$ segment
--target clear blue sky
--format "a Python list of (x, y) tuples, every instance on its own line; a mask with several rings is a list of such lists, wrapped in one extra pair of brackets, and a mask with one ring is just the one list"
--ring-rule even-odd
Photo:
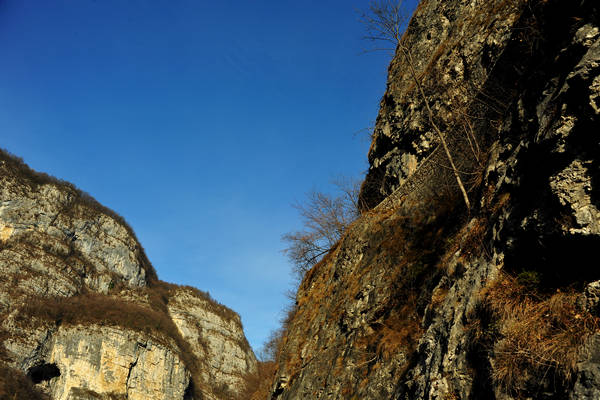
[(331, 179), (340, 174), (359, 177), (367, 170), (368, 133), (355, 134), (373, 124), (384, 91), (389, 53), (362, 53), (370, 45), (362, 40), (363, 30), (355, 9), (366, 9), (368, 0), (297, 1), (279, 0), (232, 1), (175, 0), (0, 0), (0, 146), (23, 158), (31, 167), (72, 182), (127, 219), (145, 248), (161, 279), (200, 288), (241, 315), (247, 337), (256, 350), (277, 325), (292, 280), (288, 261), (282, 253), (281, 234), (302, 228), (296, 210), (290, 206), (312, 189), (327, 190)]

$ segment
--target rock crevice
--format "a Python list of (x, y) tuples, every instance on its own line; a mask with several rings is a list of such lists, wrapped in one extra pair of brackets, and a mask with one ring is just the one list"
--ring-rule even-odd
[(197, 289), (180, 287), (159, 281), (133, 232), (123, 219), (68, 183), (31, 170), (17, 158), (0, 151), (0, 270), (5, 278), (0, 282), (0, 393), (4, 393), (5, 376), (28, 374), (38, 390), (56, 400), (128, 399), (133, 400), (169, 399), (224, 399), (242, 389), (244, 376), (255, 371), (257, 361), (245, 338), (239, 316)]
[[(500, 0), (489, 1), (427, 0), (420, 3), (401, 42), (410, 50), (426, 96), (417, 93), (406, 58), (399, 50), (389, 68), (387, 89), (381, 103), (369, 155), (370, 169), (361, 190), (363, 213), (329, 254), (306, 275), (296, 295), (297, 307), (284, 334), (277, 362), (279, 368), (270, 393), (274, 399), (321, 398), (350, 399), (580, 399), (600, 396), (598, 331), (598, 284), (600, 276), (593, 262), (600, 240), (599, 188), (600, 122), (598, 109), (600, 13), (595, 2), (558, 0), (538, 1)], [(469, 191), (471, 209), (467, 210), (425, 113), (427, 104), (435, 111), (435, 123), (443, 130)], [(473, 140), (482, 151), (474, 151)]]

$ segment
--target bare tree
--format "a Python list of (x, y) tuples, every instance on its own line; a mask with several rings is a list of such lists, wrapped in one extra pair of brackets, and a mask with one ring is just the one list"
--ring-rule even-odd
[(420, 78), (417, 74), (414, 61), (409, 48), (401, 41), (404, 27), (409, 18), (403, 7), (403, 0), (372, 0), (369, 6), (369, 11), (361, 15), (361, 20), (365, 25), (367, 32), (365, 39), (378, 42), (385, 41), (394, 43), (403, 56), (408, 66), (412, 78), (416, 86), (418, 93), (425, 105), (429, 121), (439, 140), (442, 146), (464, 200), (467, 210), (471, 209), (468, 195), (445, 138), (437, 123), (435, 122), (434, 115), (426, 95)]
[(279, 328), (270, 332), (269, 336), (262, 346), (258, 353), (258, 357), (261, 362), (272, 362), (277, 361), (277, 353), (281, 345), (281, 342), (283, 338), (284, 332), (283, 328)]
[(337, 194), (333, 195), (315, 191), (308, 193), (306, 202), (294, 204), (294, 207), (298, 210), (303, 221), (304, 230), (286, 234), (281, 238), (290, 245), (284, 251), (288, 256), (293, 265), (293, 272), (300, 280), (308, 270), (319, 261), (339, 240), (349, 225), (359, 217), (358, 196), (361, 183), (352, 179), (342, 178), (333, 182), (337, 189)]
[[(379, 43), (379, 42), (390, 43), (395, 47), (400, 42), (405, 24), (408, 20), (408, 15), (404, 10), (402, 0), (373, 0), (369, 5), (369, 10), (360, 13), (360, 19), (366, 29), (367, 33), (364, 37), (364, 39)], [(386, 50), (386, 48), (376, 48), (373, 50)]]
[(470, 202), (459, 172), (456, 166), (445, 139), (444, 135), (434, 120), (434, 116), (424, 91), (420, 80), (416, 73), (413, 60), (409, 49), (399, 42), (399, 48), (407, 61), (411, 75), (426, 107), (429, 121), (434, 130), (435, 131), (447, 157), (464, 200), (467, 210), (470, 210)]

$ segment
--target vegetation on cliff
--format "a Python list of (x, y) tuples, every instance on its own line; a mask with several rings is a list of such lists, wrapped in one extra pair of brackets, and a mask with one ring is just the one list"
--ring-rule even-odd
[[(178, 365), (185, 365), (185, 373), (165, 386), (191, 380), (187, 387), (172, 389), (192, 396), (215, 395), (222, 399), (234, 397), (244, 374), (254, 371), (255, 358), (243, 334), (239, 315), (211, 298), (209, 294), (191, 287), (175, 285), (160, 281), (131, 228), (120, 216), (103, 206), (71, 184), (31, 169), (20, 159), (0, 150), (0, 164), (3, 195), (2, 236), (0, 240), (0, 264), (7, 278), (0, 293), (2, 371), (13, 371), (17, 368), (32, 371), (42, 365), (57, 344), (52, 341), (63, 330), (88, 327), (91, 333), (109, 327), (126, 332), (135, 332), (163, 346), (167, 354), (174, 354)], [(28, 390), (28, 377), (8, 383), (1, 381), (7, 391)], [(235, 359), (231, 362), (214, 348), (225, 343)], [(64, 369), (70, 360), (57, 359), (57, 366)], [(96, 340), (92, 333), (76, 340)], [(68, 384), (85, 391), (75, 379)], [(87, 362), (94, 363), (94, 354), (86, 354)], [(133, 340), (134, 336), (124, 334), (123, 340)], [(95, 382), (99, 376), (89, 376), (90, 382)], [(124, 386), (117, 391), (125, 393), (129, 389)], [(59, 375), (54, 376), (59, 380), (69, 378)], [(63, 390), (58, 385), (51, 390)], [(104, 351), (95, 346), (93, 351)]]
[(422, 1), (403, 38), (392, 64), (369, 156), (371, 167), (361, 191), (363, 214), (347, 228), (323, 259), (306, 273), (295, 298), (295, 306), (276, 341), (275, 359), (278, 366), (270, 393), (273, 399), (310, 398), (474, 398), (524, 398), (571, 399), (590, 398), (600, 394), (600, 381), (591, 378), (597, 371), (597, 340), (599, 323), (597, 271), (585, 259), (592, 259), (598, 244), (597, 168), (598, 152), (590, 133), (598, 128), (598, 7), (586, 1), (576, 5), (563, 1), (514, 1), (473, 3)]

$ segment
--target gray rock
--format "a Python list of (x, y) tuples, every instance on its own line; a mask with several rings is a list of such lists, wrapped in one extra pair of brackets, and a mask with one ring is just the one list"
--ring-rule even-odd
[[(580, 353), (581, 357), (573, 372), (559, 360), (543, 361), (534, 353), (527, 362), (520, 361), (512, 344), (510, 324), (522, 323), (509, 313), (500, 319), (482, 300), (495, 281), (506, 273), (521, 276), (513, 285), (540, 285), (549, 294), (571, 293), (573, 287), (584, 287), (573, 322), (597, 313), (600, 293), (597, 250), (600, 245), (598, 107), (600, 72), (600, 34), (597, 5), (583, 1), (541, 2), (531, 9), (522, 1), (428, 1), (420, 3), (402, 41), (410, 49), (416, 69), (427, 92), (426, 99), (417, 94), (406, 58), (398, 52), (390, 65), (386, 93), (382, 100), (369, 155), (370, 169), (360, 194), (369, 209), (349, 230), (327, 258), (308, 272), (297, 293), (297, 309), (284, 336), (277, 376), (272, 387), (272, 399), (498, 399), (588, 399), (600, 397), (600, 361), (597, 334), (592, 334), (581, 349), (577, 340), (587, 337), (589, 330), (573, 334), (569, 356)], [(478, 177), (470, 194), (472, 209), (466, 213), (445, 155), (440, 151), (425, 109), (425, 100), (435, 111), (436, 124), (442, 127), (465, 181)], [(518, 366), (507, 379), (502, 364), (511, 356)], [(561, 376), (568, 369), (575, 380)], [(473, 151), (475, 141), (483, 151)]]
[[(0, 280), (0, 367), (16, 369), (41, 379), (38, 384), (53, 400), (92, 399), (186, 399), (201, 398), (211, 400), (233, 395), (243, 387), (245, 374), (256, 372), (257, 361), (245, 338), (239, 316), (200, 291), (157, 282), (154, 273), (130, 227), (119, 217), (67, 183), (36, 173), (0, 151), (0, 271), (4, 279)], [(69, 304), (74, 301), (83, 308), (79, 317)], [(44, 311), (28, 308), (32, 304), (40, 305)], [(108, 316), (116, 309), (120, 310), (119, 315)], [(137, 323), (136, 319), (147, 320), (146, 325)], [(159, 300), (166, 296), (168, 301)]]

